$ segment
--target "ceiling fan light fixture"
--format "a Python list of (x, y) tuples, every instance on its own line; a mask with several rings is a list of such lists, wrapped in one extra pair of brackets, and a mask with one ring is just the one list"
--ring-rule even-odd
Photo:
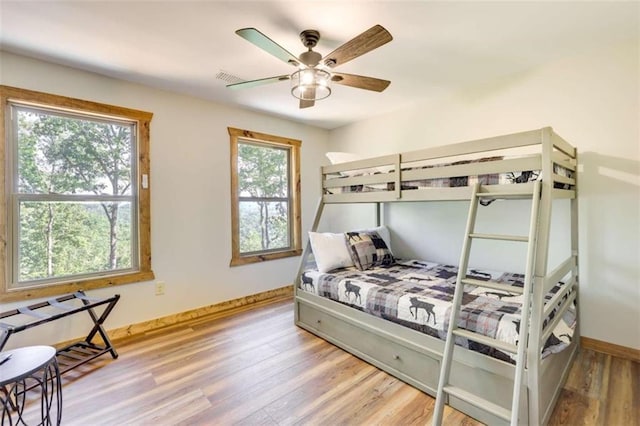
[(331, 79), (331, 74), (325, 70), (312, 68), (308, 68), (303, 70), (298, 70), (291, 75), (291, 92), (294, 97), (301, 100), (319, 100), (327, 98), (331, 93), (330, 83)]

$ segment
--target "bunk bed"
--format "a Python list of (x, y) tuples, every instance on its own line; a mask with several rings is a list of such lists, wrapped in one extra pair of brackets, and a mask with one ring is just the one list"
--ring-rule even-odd
[[(542, 129), (326, 166), (322, 168), (322, 193), (310, 233), (310, 239), (323, 235), (322, 241), (343, 238), (355, 264), (322, 261), (307, 243), (295, 281), (295, 320), (296, 324), (429, 394), (436, 396), (447, 330), (437, 330), (436, 323), (443, 322), (445, 307), (435, 306), (448, 297), (435, 294), (432, 288), (425, 289), (420, 281), (434, 281), (438, 290), (451, 295), (458, 267), (411, 259), (395, 260), (388, 245), (374, 241), (374, 253), (368, 252), (369, 265), (358, 264), (357, 243), (364, 233), (372, 239), (388, 240), (384, 226), (368, 231), (340, 234), (316, 233), (326, 204), (373, 203), (376, 207), (377, 226), (381, 224), (384, 203), (462, 200), (480, 199), (480, 204), (489, 204), (496, 199), (518, 198), (516, 194), (528, 193), (537, 205), (537, 216), (532, 221), (532, 257), (529, 326), (522, 380), (517, 380), (513, 357), (464, 339), (458, 340), (451, 365), (449, 383), (479, 394), (498, 407), (510, 408), (515, 394), (518, 401), (518, 424), (543, 424), (548, 422), (579, 345), (579, 328), (577, 323), (578, 247), (576, 183), (577, 150), (548, 127)], [(567, 199), (570, 205), (570, 252), (550, 271), (548, 265), (552, 206), (555, 199)], [(483, 291), (488, 298), (501, 293), (492, 291), (495, 282), (503, 281), (518, 286), (524, 275), (476, 269), (467, 271), (479, 280), (488, 280), (487, 286), (461, 296), (474, 301)], [(487, 424), (504, 424), (504, 420), (453, 395), (448, 395), (447, 404)], [(510, 302), (502, 300), (503, 293), (491, 302), (508, 323), (515, 324), (504, 312), (517, 313)], [(379, 290), (376, 285), (392, 277), (393, 286)], [(467, 270), (467, 263), (462, 255), (460, 266)], [(522, 384), (515, 393), (514, 382)], [(388, 296), (394, 300), (389, 307)]]

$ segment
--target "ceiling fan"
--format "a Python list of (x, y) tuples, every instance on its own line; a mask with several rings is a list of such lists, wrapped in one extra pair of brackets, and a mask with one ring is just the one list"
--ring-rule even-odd
[(314, 106), (316, 100), (324, 99), (331, 94), (330, 82), (352, 87), (374, 91), (381, 92), (389, 85), (390, 81), (365, 76), (333, 72), (334, 68), (362, 55), (387, 43), (393, 39), (391, 35), (382, 25), (375, 25), (323, 57), (320, 53), (313, 51), (320, 38), (320, 33), (315, 30), (305, 30), (300, 33), (300, 37), (303, 44), (308, 50), (302, 53), (297, 57), (295, 56), (255, 28), (245, 28), (235, 31), (238, 35), (279, 59), (298, 68), (294, 73), (231, 84), (226, 86), (232, 89), (247, 88), (280, 81), (291, 80), (291, 94), (300, 100), (299, 108), (306, 108)]

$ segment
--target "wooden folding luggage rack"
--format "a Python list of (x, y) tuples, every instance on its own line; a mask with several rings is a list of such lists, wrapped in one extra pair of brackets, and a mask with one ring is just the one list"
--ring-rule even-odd
[[(73, 343), (57, 350), (57, 358), (61, 374), (88, 362), (108, 352), (115, 359), (118, 355), (103, 327), (104, 322), (111, 312), (120, 298), (118, 294), (105, 299), (95, 299), (87, 297), (83, 290), (73, 293), (32, 305), (15, 309), (0, 314), (0, 352), (11, 335), (61, 318), (85, 311), (89, 314), (94, 325), (84, 340)], [(34, 319), (24, 324), (12, 325), (1, 320), (23, 314)], [(47, 307), (55, 308), (54, 313), (43, 313), (37, 311)], [(100, 316), (93, 309), (102, 305), (106, 305)], [(82, 305), (71, 303), (64, 303), (76, 299), (80, 300)], [(92, 342), (98, 334), (103, 342)]]

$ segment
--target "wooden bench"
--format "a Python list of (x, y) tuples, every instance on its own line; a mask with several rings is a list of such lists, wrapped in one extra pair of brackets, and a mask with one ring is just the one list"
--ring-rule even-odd
[[(19, 332), (75, 314), (86, 311), (93, 322), (93, 327), (83, 340), (70, 344), (57, 350), (57, 357), (61, 374), (88, 362), (108, 352), (115, 360), (118, 355), (103, 327), (104, 322), (111, 312), (120, 298), (119, 294), (103, 299), (88, 298), (83, 291), (73, 293), (39, 303), (0, 313), (0, 352), (4, 347), (11, 335)], [(29, 321), (19, 324), (12, 324), (7, 321), (12, 317), (25, 316)], [(99, 316), (93, 308), (105, 305), (104, 309)], [(93, 340), (98, 336), (101, 338), (101, 342)], [(78, 299), (81, 303), (75, 302)]]

